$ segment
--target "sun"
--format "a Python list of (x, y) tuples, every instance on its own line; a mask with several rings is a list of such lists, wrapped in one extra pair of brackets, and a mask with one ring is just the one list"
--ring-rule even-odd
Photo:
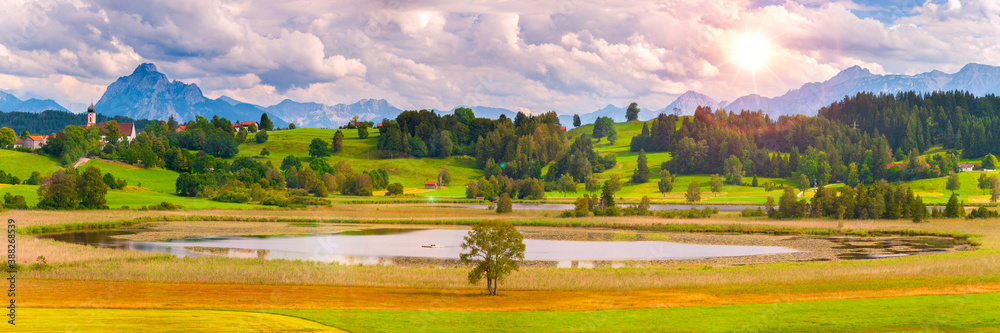
[(755, 34), (748, 34), (737, 40), (733, 50), (735, 59), (739, 62), (742, 67), (753, 71), (761, 67), (766, 64), (770, 51), (770, 47), (768, 41)]

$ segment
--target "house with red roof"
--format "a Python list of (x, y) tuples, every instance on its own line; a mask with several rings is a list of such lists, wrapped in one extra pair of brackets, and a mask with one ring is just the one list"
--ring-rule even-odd
[(30, 135), (23, 138), (19, 138), (14, 144), (14, 148), (23, 147), (34, 149), (39, 149), (47, 143), (49, 136), (39, 135)]
[(250, 133), (256, 133), (259, 128), (259, 124), (255, 121), (241, 121), (233, 123), (233, 126), (236, 131), (244, 130)]
[[(117, 123), (119, 132), (122, 138), (129, 142), (135, 139), (137, 132), (135, 129), (134, 124), (130, 123)], [(95, 126), (102, 129), (103, 129), (106, 123), (96, 123), (96, 110), (94, 105), (92, 105), (88, 108), (87, 119), (87, 123), (81, 127), (85, 129)], [(105, 136), (102, 134), (102, 140), (105, 140)]]

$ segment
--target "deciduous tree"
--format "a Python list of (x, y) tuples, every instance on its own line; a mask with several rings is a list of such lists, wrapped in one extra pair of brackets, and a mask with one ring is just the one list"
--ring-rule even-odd
[(510, 222), (493, 220), (481, 222), (474, 227), (465, 238), (461, 246), (463, 250), (459, 258), (465, 263), (476, 264), (468, 276), (469, 284), (475, 284), (484, 279), (487, 281), (487, 289), (490, 295), (497, 295), (498, 284), (508, 275), (519, 268), (518, 262), (524, 259), (525, 246), (522, 235)]

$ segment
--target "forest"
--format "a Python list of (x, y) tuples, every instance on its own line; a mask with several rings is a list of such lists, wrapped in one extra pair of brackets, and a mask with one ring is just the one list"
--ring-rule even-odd
[[(77, 126), (86, 124), (86, 113), (76, 114), (60, 111), (49, 110), (40, 113), (22, 112), (6, 112), (0, 111), (0, 125), (14, 129), (19, 135), (26, 131), (33, 135), (37, 134), (42, 135), (49, 135), (64, 129), (66, 126), (73, 125)], [(119, 123), (134, 123), (136, 131), (141, 132), (147, 125), (156, 123), (156, 120), (137, 120), (127, 117), (118, 115), (111, 117), (101, 114), (97, 114), (97, 123), (113, 120)]]

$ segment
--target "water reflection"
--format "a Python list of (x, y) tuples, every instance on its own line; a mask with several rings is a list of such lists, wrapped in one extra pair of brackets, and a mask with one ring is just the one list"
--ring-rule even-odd
[[(469, 230), (441, 229), (369, 229), (336, 234), (259, 237), (200, 237), (161, 242), (144, 242), (115, 239), (110, 236), (125, 234), (129, 231), (94, 231), (40, 236), (79, 244), (174, 254), (179, 257), (194, 256), (214, 256), (236, 258), (307, 260), (355, 265), (378, 265), (393, 264), (395, 258), (458, 259), (462, 250), (460, 246)], [(800, 252), (792, 249), (782, 247), (681, 244), (658, 241), (615, 242), (548, 240), (526, 239), (525, 260), (556, 261), (558, 267), (593, 268), (595, 261), (693, 259), (775, 254)]]

